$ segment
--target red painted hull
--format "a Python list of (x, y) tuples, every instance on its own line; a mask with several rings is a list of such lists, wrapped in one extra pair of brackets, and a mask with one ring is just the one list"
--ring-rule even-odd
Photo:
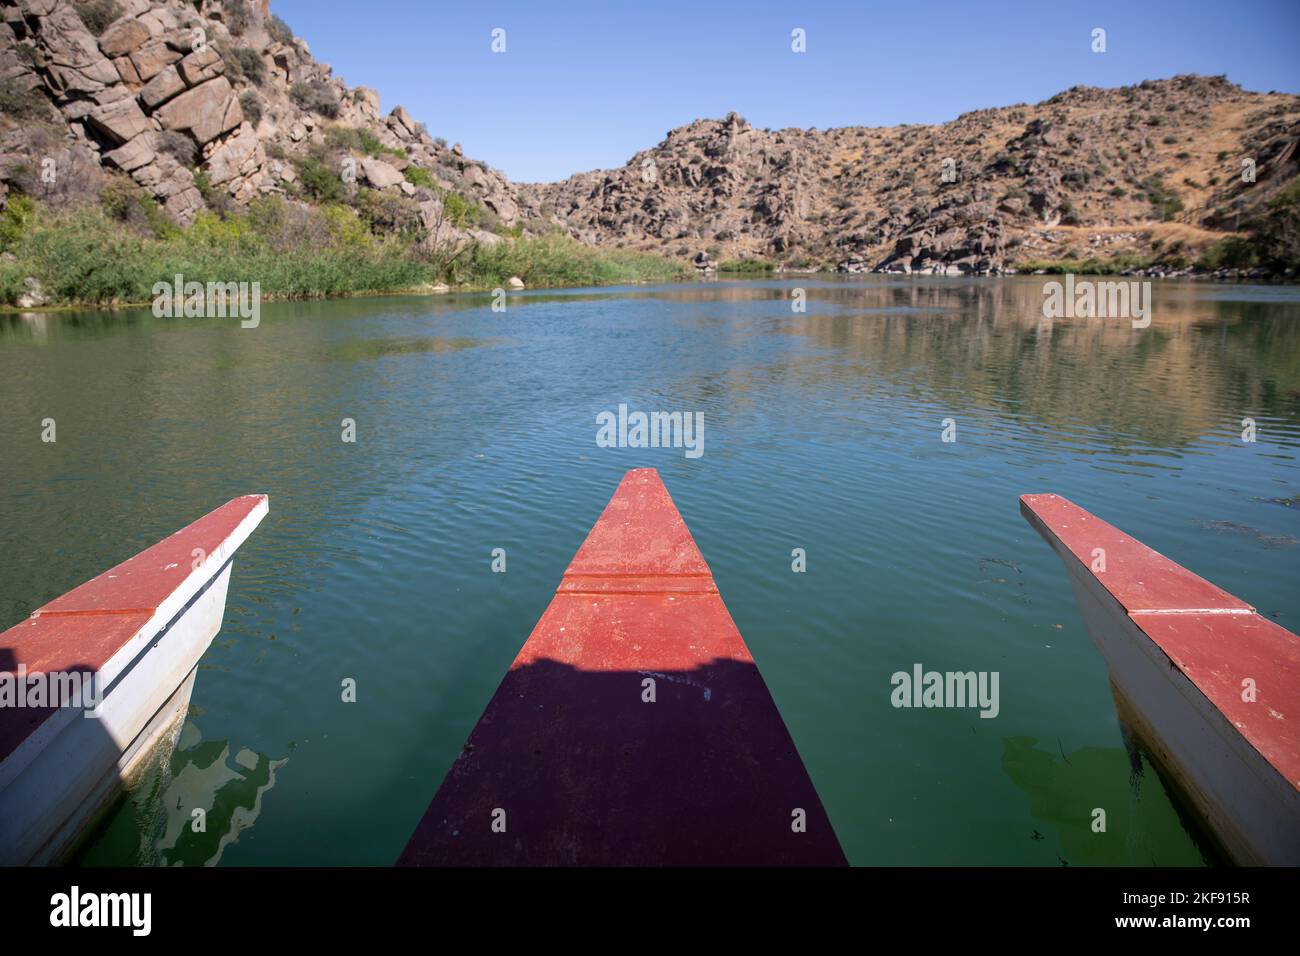
[(1238, 863), (1300, 865), (1300, 638), (1259, 614), (1252, 607), (1058, 495), (1023, 495), (1020, 510), (1064, 560), (1090, 636), (1107, 661), (1121, 714), (1228, 857)]
[[(630, 470), (560, 582), (556, 595), (522, 648), (400, 857), (399, 865), (845, 865), (845, 858), (798, 752), (685, 524), (654, 469)], [(655, 701), (645, 701), (652, 680)]]

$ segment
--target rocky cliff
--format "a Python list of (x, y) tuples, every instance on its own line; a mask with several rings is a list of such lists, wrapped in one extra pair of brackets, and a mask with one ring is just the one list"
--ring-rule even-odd
[[(0, 205), (12, 187), (54, 206), (96, 199), (127, 180), (156, 200), (174, 221), (186, 225), (206, 206), (222, 211), (274, 193), (299, 202), (347, 202), (376, 230), (500, 242), (502, 234), (560, 229), (589, 244), (664, 252), (710, 268), (720, 259), (762, 259), (785, 267), (946, 273), (995, 273), (1029, 261), (1118, 256), (1177, 268), (1236, 231), (1276, 216), (1270, 203), (1300, 174), (1300, 96), (1247, 92), (1221, 78), (1183, 76), (1116, 89), (1073, 88), (1042, 103), (976, 111), (939, 126), (759, 130), (736, 114), (680, 127), (618, 169), (583, 173), (554, 184), (517, 184), (429, 132), (400, 105), (384, 113), (376, 91), (348, 87), (260, 0), (0, 0)], [(1283, 245), (1270, 267), (1296, 260), (1295, 188), (1272, 244)]]
[(713, 259), (760, 257), (798, 265), (837, 265), (844, 271), (998, 272), (1014, 261), (1200, 248), (1247, 221), (1300, 172), (1300, 96), (1246, 92), (1222, 78), (1184, 76), (1117, 89), (1073, 88), (1040, 104), (974, 111), (943, 125), (775, 131), (755, 128), (737, 114), (673, 129), (657, 146), (637, 154), (621, 169), (584, 173), (557, 184), (520, 186), (521, 200), (588, 243), (668, 250), (685, 256), (706, 247)]
[(303, 183), (303, 172), (323, 169), (345, 185), (370, 188), (386, 197), (388, 214), (436, 228), (447, 222), (442, 199), (455, 193), (462, 207), (482, 212), (474, 220), (457, 222), (489, 241), (497, 237), (483, 226), (513, 225), (520, 217), (512, 186), (497, 172), (434, 137), (400, 105), (384, 114), (376, 91), (346, 87), (268, 7), (268, 0), (0, 0), (0, 196), (11, 186), (56, 205), (100, 195), (107, 177), (126, 176), (157, 200), (174, 221), (186, 225), (206, 205), (244, 204), (260, 195), (278, 193), (311, 201), (323, 187), (319, 181)]

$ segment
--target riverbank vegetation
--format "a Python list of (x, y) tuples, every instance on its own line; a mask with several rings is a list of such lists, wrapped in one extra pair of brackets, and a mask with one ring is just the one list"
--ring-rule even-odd
[[(245, 208), (203, 212), (184, 230), (170, 222), (150, 197), (126, 185), (105, 189), (98, 204), (54, 210), (23, 194), (11, 194), (0, 218), (0, 303), (13, 306), (36, 285), (46, 306), (149, 303), (155, 283), (172, 281), (177, 274), (200, 281), (259, 282), (264, 297), (301, 298), (408, 291), (427, 291), (440, 284), (469, 289), (504, 287), (513, 276), (533, 287), (576, 286), (685, 279), (692, 272), (685, 263), (652, 254), (590, 248), (560, 234), (533, 236), (495, 236), (469, 241), (449, 223), (437, 240), (384, 218), (387, 211), (377, 194), (374, 203), (305, 205), (274, 196), (255, 200)], [(449, 215), (460, 208), (455, 199), (447, 197)]]
[(723, 274), (750, 275), (764, 275), (773, 274), (777, 265), (772, 261), (759, 258), (745, 258), (743, 259), (733, 259), (721, 261), (718, 266), (718, 273)]
[(1150, 241), (1151, 253), (1122, 252), (1112, 256), (1089, 256), (1085, 258), (1041, 259), (1021, 260), (1014, 265), (1018, 272), (1090, 275), (1133, 273), (1154, 269), (1161, 271), (1211, 273), (1227, 270), (1242, 272), (1258, 271), (1269, 276), (1296, 276), (1300, 271), (1300, 179), (1275, 193), (1257, 214), (1241, 223), (1241, 232), (1228, 235), (1209, 243), (1192, 244), (1182, 238), (1167, 242), (1158, 237)]

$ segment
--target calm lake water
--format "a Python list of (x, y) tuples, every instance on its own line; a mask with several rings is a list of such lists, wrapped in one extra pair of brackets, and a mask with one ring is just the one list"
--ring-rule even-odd
[[(179, 748), (132, 793), (80, 857), (85, 864), (391, 864), (626, 468), (657, 466), (693, 533), (792, 733), (853, 864), (1198, 865), (1206, 860), (1150, 766), (1135, 775), (1123, 747), (1104, 666), (1085, 633), (1060, 561), (1017, 513), (1019, 493), (1059, 492), (1300, 631), (1300, 289), (1157, 282), (1152, 327), (1135, 331), (1126, 320), (1043, 320), (1041, 278), (964, 280), (871, 277), (520, 293), (495, 313), (488, 295), (264, 305), (260, 328), (244, 331), (235, 320), (156, 319), (147, 313), (0, 316), (0, 628), (240, 493), (268, 492), (272, 512), (236, 557), (224, 627), (201, 663)], [(1000, 715), (988, 721), (972, 710), (894, 710), (889, 676), (918, 662), (928, 669), (1000, 672)], [(622, 403), (633, 409), (704, 412), (706, 452), (597, 448), (596, 414)], [(192, 806), (209, 807), (206, 835), (182, 830)], [(1107, 808), (1107, 834), (1091, 833), (1091, 808)], [(807, 313), (791, 312), (792, 286), (808, 290)], [(507, 549), (508, 573), (491, 573), (492, 549)], [(791, 549), (806, 548), (807, 573), (791, 573)], [(358, 702), (340, 702), (344, 677), (357, 679)], [(340, 441), (341, 419), (356, 419), (356, 444)], [(44, 418), (57, 420), (57, 444), (40, 441)], [(1240, 440), (1245, 416), (1257, 421), (1258, 442)], [(957, 421), (957, 442), (940, 441), (947, 417)]]

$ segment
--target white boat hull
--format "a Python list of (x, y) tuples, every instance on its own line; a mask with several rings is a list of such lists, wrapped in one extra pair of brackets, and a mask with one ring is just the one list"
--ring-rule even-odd
[[(170, 545), (170, 551), (154, 563), (168, 562), (163, 570), (184, 578), (161, 598), (145, 620), (145, 611), (56, 611), (54, 601), (26, 623), (58, 628), (70, 620), (68, 642), (95, 636), (96, 621), (144, 621), (107, 659), (94, 665), (100, 698), (93, 712), (66, 706), (53, 712), (0, 762), (0, 865), (47, 864), (58, 862), (82, 839), (161, 745), (173, 744), (188, 709), (197, 664), (221, 628), (235, 551), (267, 512), (264, 496), (258, 504), (248, 506), (228, 530), (205, 528), (205, 550), (211, 557), (190, 572), (169, 559), (194, 541), (178, 538), (202, 526), (197, 522), (158, 546)], [(149, 551), (132, 560), (137, 564), (120, 575), (106, 572), (101, 590), (117, 590), (112, 599), (129, 603), (130, 591), (123, 597), (122, 579), (130, 579), (132, 587), (149, 586), (148, 567), (138, 567)], [(19, 648), (27, 633), (21, 625), (4, 634)], [(79, 659), (78, 650), (59, 649), (65, 659)]]
[(1225, 857), (1240, 865), (1300, 865), (1300, 649), (1300, 638), (1255, 612), (1254, 608), (1057, 495), (1023, 495), (1021, 513), (1062, 558), (1090, 638), (1107, 663), (1121, 723), (1151, 757), (1182, 803), (1203, 826)]
[(1237, 865), (1300, 865), (1300, 793), (1272, 768), (1205, 696), (1132, 621), (1094, 581), (1082, 580), (1077, 572), (1069, 576), (1090, 638), (1102, 655), (1110, 672), (1119, 715), (1192, 813), (1213, 837), (1221, 852)]

